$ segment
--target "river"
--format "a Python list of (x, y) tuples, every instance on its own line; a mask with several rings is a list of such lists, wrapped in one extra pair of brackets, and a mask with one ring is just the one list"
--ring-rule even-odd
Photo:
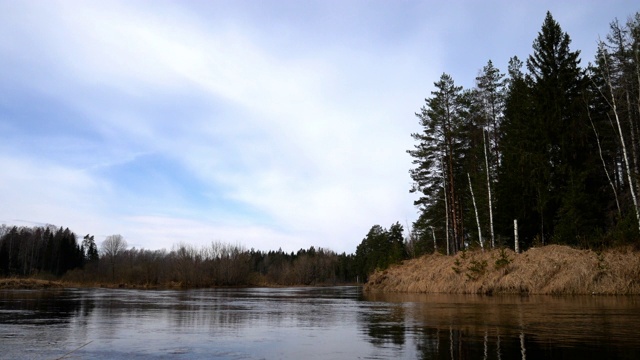
[(309, 287), (305, 288), (272, 288), (173, 290), (72, 289), (52, 290), (0, 290), (0, 359), (113, 359), (124, 358), (147, 359), (422, 359), (640, 359), (640, 297), (582, 296), (578, 297), (437, 295), (363, 294), (360, 287)]

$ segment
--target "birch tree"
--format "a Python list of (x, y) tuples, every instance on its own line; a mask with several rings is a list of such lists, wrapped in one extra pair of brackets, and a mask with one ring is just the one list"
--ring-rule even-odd
[(638, 224), (638, 229), (640, 233), (640, 211), (638, 207), (638, 202), (635, 189), (636, 185), (632, 171), (628, 152), (622, 127), (612, 80), (609, 66), (608, 55), (603, 43), (601, 42), (599, 46), (599, 52), (602, 61), (603, 67), (601, 67), (608, 91), (609, 98), (608, 100), (615, 119), (615, 123), (617, 127), (617, 132), (619, 136), (623, 159), (627, 177), (627, 182), (629, 187), (629, 191)]
[(493, 208), (492, 189), (496, 178), (501, 156), (499, 149), (500, 127), (503, 117), (505, 102), (505, 83), (504, 76), (493, 64), (490, 60), (476, 79), (477, 98), (480, 112), (484, 121), (482, 125), (483, 129), (482, 133), (483, 139), (482, 143), (484, 156), (486, 178), (487, 198), (491, 247), (495, 248), (495, 241), (493, 215)]

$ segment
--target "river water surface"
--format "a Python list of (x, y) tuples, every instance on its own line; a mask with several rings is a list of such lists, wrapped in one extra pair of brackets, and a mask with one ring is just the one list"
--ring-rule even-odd
[(516, 296), (393, 295), (363, 294), (360, 287), (326, 287), (322, 288), (263, 288), (169, 291), (93, 289), (35, 290), (0, 290), (0, 359), (111, 359), (116, 358), (153, 359), (157, 358), (184, 359), (539, 359), (640, 359), (640, 298), (591, 296), (572, 297)]

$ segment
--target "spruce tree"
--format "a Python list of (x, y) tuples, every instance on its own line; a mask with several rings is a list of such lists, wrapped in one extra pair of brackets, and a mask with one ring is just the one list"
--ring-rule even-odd
[(602, 188), (607, 185), (601, 173), (595, 170), (600, 167), (596, 142), (594, 138), (584, 100), (586, 85), (585, 77), (579, 66), (579, 51), (571, 51), (569, 47), (571, 40), (548, 12), (542, 27), (533, 44), (533, 53), (527, 60), (528, 73), (523, 78), (514, 59), (505, 114), (503, 145), (504, 163), (500, 172), (500, 201), (501, 210), (519, 217), (521, 235), (526, 247), (536, 240), (543, 244), (552, 241), (579, 245), (602, 226)]

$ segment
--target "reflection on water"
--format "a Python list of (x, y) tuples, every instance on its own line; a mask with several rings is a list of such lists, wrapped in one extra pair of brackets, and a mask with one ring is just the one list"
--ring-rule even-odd
[(371, 359), (399, 358), (404, 359), (602, 359), (640, 359), (640, 302), (638, 297), (494, 297), (439, 295), (362, 294), (359, 287), (334, 287), (330, 288), (245, 289), (163, 291), (89, 289), (0, 291), (0, 358), (56, 359), (65, 355), (69, 358), (135, 358), (312, 359), (364, 358)]
[(368, 329), (376, 328), (372, 342), (377, 343), (381, 340), (393, 345), (404, 344), (403, 339), (411, 337), (421, 359), (537, 359), (541, 358), (566, 359), (578, 358), (587, 359), (640, 359), (640, 341), (637, 337), (640, 326), (640, 299), (636, 297), (591, 297), (509, 296), (493, 297), (466, 295), (369, 294), (363, 299), (387, 305), (387, 314), (365, 315)]

